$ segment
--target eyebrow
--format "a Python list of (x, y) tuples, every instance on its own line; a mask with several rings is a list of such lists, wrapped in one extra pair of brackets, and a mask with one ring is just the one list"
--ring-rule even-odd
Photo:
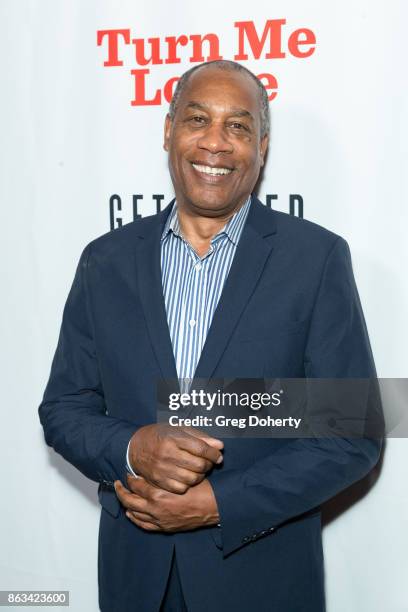
[[(253, 115), (248, 111), (244, 109), (237, 107), (232, 107), (229, 113), (230, 115), (238, 117), (248, 118), (252, 121), (254, 121)], [(186, 106), (187, 109), (191, 108), (206, 111), (208, 111), (209, 107), (208, 105), (193, 101), (190, 101)]]

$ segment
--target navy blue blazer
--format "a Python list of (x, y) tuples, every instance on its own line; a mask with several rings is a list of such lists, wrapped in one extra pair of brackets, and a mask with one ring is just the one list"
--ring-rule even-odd
[[(158, 612), (175, 546), (185, 599), (191, 612), (251, 612), (321, 612), (325, 609), (320, 504), (368, 473), (378, 460), (381, 443), (373, 439), (225, 439), (224, 464), (210, 474), (223, 526), (173, 534), (142, 531), (127, 519), (112, 486), (116, 478), (126, 483), (125, 455), (128, 442), (137, 428), (156, 421), (156, 383), (160, 378), (177, 378), (161, 285), (160, 238), (170, 205), (161, 213), (132, 222), (91, 242), (82, 253), (64, 311), (60, 335), (48, 383), (39, 411), (47, 443), (89, 478), (99, 483), (100, 517), (98, 568), (100, 608), (105, 612)], [(196, 371), (198, 378), (217, 377), (370, 377), (376, 374), (346, 241), (315, 224), (266, 208), (254, 196), (249, 215)]]

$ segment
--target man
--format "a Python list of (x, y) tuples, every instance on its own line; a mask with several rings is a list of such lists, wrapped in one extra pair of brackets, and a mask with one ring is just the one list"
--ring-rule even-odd
[(345, 240), (316, 225), (263, 207), (252, 193), (265, 158), (269, 132), (267, 92), (253, 74), (235, 62), (219, 61), (201, 65), (187, 72), (179, 82), (165, 124), (165, 142), (176, 199), (162, 213), (129, 224), (92, 242), (83, 252), (64, 312), (60, 337), (47, 388), (39, 410), (47, 443), (85, 474), (100, 483), (99, 496), (102, 507), (99, 542), (99, 582), (101, 611), (112, 612), (174, 610), (313, 612), (324, 611), (323, 564), (319, 505), (364, 475), (377, 463), (381, 443), (372, 439), (230, 439), (222, 441), (194, 429), (177, 429), (155, 422), (157, 380), (226, 377), (374, 377), (374, 365)]

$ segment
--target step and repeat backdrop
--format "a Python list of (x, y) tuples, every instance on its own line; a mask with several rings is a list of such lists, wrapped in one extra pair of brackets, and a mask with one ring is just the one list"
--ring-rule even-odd
[[(407, 97), (405, 32), (408, 10), (405, 2), (376, 0), (244, 2), (223, 3), (213, 0), (197, 5), (186, 0), (148, 2), (93, 0), (3, 0), (1, 4), (1, 190), (4, 223), (1, 244), (2, 278), (2, 426), (0, 432), (2, 494), (0, 498), (0, 589), (69, 589), (72, 611), (97, 611), (97, 547), (99, 512), (97, 487), (45, 446), (37, 414), (55, 348), (64, 304), (81, 251), (89, 241), (136, 218), (160, 211), (173, 196), (163, 144), (163, 123), (177, 79), (187, 68), (207, 60), (232, 59), (241, 62), (261, 79), (269, 93), (271, 116), (271, 143), (258, 195), (267, 206), (312, 220), (343, 236), (348, 242), (380, 378), (407, 378), (407, 213)], [(330, 504), (325, 512), (324, 545), (328, 612), (401, 612), (408, 609), (406, 586), (408, 566), (404, 543), (408, 530), (408, 495), (405, 483), (408, 442), (403, 439), (388, 439), (381, 463), (371, 477)], [(405, 401), (396, 387), (395, 402)]]

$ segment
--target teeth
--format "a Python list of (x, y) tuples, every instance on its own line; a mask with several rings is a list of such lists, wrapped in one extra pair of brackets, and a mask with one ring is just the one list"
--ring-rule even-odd
[(232, 170), (227, 168), (217, 168), (201, 165), (196, 164), (192, 163), (193, 167), (198, 171), (204, 173), (215, 176), (218, 175), (225, 175), (229, 174), (233, 171)]

